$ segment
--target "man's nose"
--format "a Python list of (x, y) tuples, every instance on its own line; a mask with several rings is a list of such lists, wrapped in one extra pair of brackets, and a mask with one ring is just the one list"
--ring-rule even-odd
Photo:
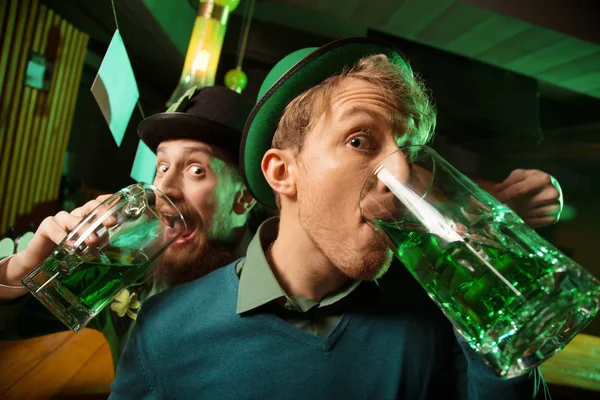
[(407, 186), (410, 180), (410, 167), (405, 156), (401, 151), (398, 150), (393, 153), (388, 155), (380, 162), (379, 166), (367, 182), (363, 190), (361, 199), (362, 203), (361, 207), (361, 211), (364, 218), (371, 221), (378, 220), (397, 220), (403, 218), (406, 213), (406, 208), (402, 202), (397, 196), (398, 190), (398, 186)]
[[(411, 170), (406, 157), (402, 151), (396, 151), (384, 159), (381, 164), (378, 174), (383, 170), (385, 170), (385, 174), (394, 178), (394, 180), (404, 185), (405, 185), (409, 182)], [(380, 194), (385, 194), (390, 192), (388, 185), (381, 179), (377, 179), (377, 183), (376, 192)]]
[(182, 186), (178, 176), (177, 172), (173, 170), (168, 170), (163, 176), (155, 178), (154, 185), (168, 197), (172, 200), (180, 199), (183, 197), (182, 192)]

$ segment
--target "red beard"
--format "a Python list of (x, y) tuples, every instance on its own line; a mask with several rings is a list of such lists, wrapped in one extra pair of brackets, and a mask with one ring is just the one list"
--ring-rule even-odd
[(234, 252), (238, 243), (225, 243), (209, 239), (207, 226), (196, 211), (183, 204), (177, 204), (178, 209), (184, 217), (189, 229), (196, 229), (195, 238), (181, 247), (169, 247), (153, 264), (148, 271), (146, 280), (159, 285), (168, 287), (192, 281), (202, 277), (213, 271), (234, 261)]

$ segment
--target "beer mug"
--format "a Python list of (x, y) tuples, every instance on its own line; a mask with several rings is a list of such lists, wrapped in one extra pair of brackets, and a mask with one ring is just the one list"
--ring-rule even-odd
[(74, 227), (46, 260), (23, 278), (22, 282), (34, 296), (71, 330), (78, 331), (111, 302), (120, 291), (141, 278), (152, 262), (175, 240), (187, 229), (184, 219), (176, 207), (166, 195), (150, 184), (138, 183), (121, 190), (99, 205)]
[(360, 198), (361, 213), (371, 226), (384, 237), (389, 247), (453, 324), (456, 330), (499, 376), (506, 378), (522, 375), (543, 362), (565, 346), (592, 321), (598, 310), (600, 302), (600, 281), (541, 237), (524, 223), (520, 217), (457, 170), (432, 149), (426, 146), (406, 146), (387, 157), (374, 171), (363, 186)]

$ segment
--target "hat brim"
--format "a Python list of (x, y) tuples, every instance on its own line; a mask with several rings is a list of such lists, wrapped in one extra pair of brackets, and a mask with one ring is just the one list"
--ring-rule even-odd
[(222, 149), (231, 157), (231, 161), (237, 164), (239, 160), (239, 147), (241, 135), (239, 131), (228, 127), (217, 122), (213, 121), (191, 114), (180, 112), (169, 112), (156, 114), (142, 121), (138, 127), (138, 134), (140, 137), (152, 151), (156, 151), (161, 142), (169, 140), (184, 139), (189, 139), (203, 142), (209, 145), (214, 145), (218, 146)]
[(410, 72), (410, 68), (402, 55), (389, 43), (378, 39), (360, 37), (337, 40), (317, 49), (298, 61), (276, 81), (260, 100), (250, 114), (243, 131), (240, 149), (240, 164), (242, 176), (254, 198), (265, 206), (275, 209), (276, 205), (275, 199), (272, 189), (264, 177), (261, 166), (263, 156), (271, 146), (272, 139), (282, 114), (286, 106), (297, 96), (331, 76), (342, 73), (346, 67), (350, 67), (362, 58), (378, 54), (385, 54), (391, 62), (402, 67)]

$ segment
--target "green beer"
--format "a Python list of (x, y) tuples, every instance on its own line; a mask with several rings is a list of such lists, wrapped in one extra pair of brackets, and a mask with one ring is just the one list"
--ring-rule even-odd
[(456, 330), (500, 378), (510, 378), (524, 374), (541, 364), (567, 344), (592, 321), (600, 307), (600, 281), (537, 234), (515, 213), (460, 172), (428, 146), (413, 145), (403, 147), (384, 158), (365, 181), (360, 196), (359, 204), (363, 218), (386, 239), (388, 247), (407, 268), (452, 323)]
[(49, 310), (70, 329), (77, 331), (83, 327), (114, 299), (119, 292), (142, 278), (150, 264), (168, 248), (187, 228), (184, 218), (170, 199), (163, 193), (151, 185), (141, 182), (124, 188), (98, 205), (73, 227), (45, 260), (22, 279), (24, 286)]
[(33, 282), (52, 282), (38, 286), (45, 291), (33, 292), (37, 296), (42, 296), (49, 302), (56, 306), (49, 309), (73, 330), (80, 330), (81, 324), (68, 315), (89, 315), (88, 320), (95, 315), (113, 300), (120, 290), (134, 283), (146, 270), (150, 264), (148, 257), (142, 252), (136, 250), (109, 246), (92, 256), (83, 257), (80, 264), (69, 270), (65, 270), (58, 260), (51, 256), (44, 262), (37, 277), (33, 277)]
[(88, 308), (91, 312), (99, 311), (115, 297), (121, 289), (130, 285), (143, 273), (149, 265), (147, 256), (143, 253), (135, 250), (120, 248), (102, 250), (102, 262), (98, 261), (84, 262), (78, 267), (78, 271), (68, 276), (62, 283), (63, 288), (71, 293), (81, 305)]
[[(402, 223), (402, 230), (393, 225), (379, 222), (378, 226), (395, 245), (397, 256), (438, 305), (472, 347), (481, 354), (486, 361), (510, 375), (510, 368), (520, 360), (512, 358), (510, 354), (527, 354), (533, 352), (546, 358), (562, 348), (581, 329), (589, 309), (588, 304), (578, 304), (580, 298), (569, 294), (576, 293), (578, 288), (566, 268), (556, 268), (564, 261), (564, 256), (553, 248), (543, 247), (532, 251), (519, 227), (503, 221), (480, 226), (484, 235), (471, 234), (458, 241), (450, 243), (430, 233), (424, 232), (422, 226), (415, 223)], [(569, 323), (573, 329), (567, 329), (563, 337), (557, 334)]]

